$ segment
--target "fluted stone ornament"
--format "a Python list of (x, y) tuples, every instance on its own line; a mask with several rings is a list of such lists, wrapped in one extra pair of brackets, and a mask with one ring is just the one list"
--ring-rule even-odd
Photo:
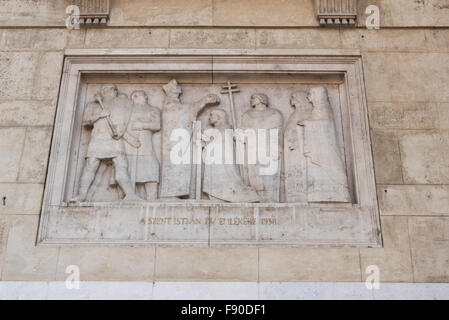
[(316, 0), (317, 17), (321, 26), (334, 27), (342, 27), (355, 26), (357, 21), (357, 0)]

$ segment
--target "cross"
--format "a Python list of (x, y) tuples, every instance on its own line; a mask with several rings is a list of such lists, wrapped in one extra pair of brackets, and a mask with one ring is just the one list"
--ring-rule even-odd
[(227, 85), (223, 86), (222, 89), (221, 93), (224, 94), (229, 94), (230, 106), (232, 119), (233, 125), (233, 129), (237, 129), (237, 124), (235, 110), (234, 102), (233, 97), (233, 93), (241, 92), (240, 91), (240, 90), (237, 86), (237, 85), (231, 83), (231, 81), (229, 81), (228, 80)]

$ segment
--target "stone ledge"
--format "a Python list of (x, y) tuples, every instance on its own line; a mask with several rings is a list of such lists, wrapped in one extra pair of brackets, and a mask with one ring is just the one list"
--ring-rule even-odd
[(424, 283), (420, 284), (408, 283), (399, 283), (381, 284), (379, 290), (368, 290), (364, 283), (305, 282), (306, 283), (288, 282), (279, 283), (271, 282), (161, 282), (81, 282), (79, 290), (67, 290), (64, 282), (0, 282), (0, 299), (35, 300), (39, 299), (46, 300), (56, 299), (67, 300), (79, 299), (83, 300), (100, 299), (129, 299), (158, 300), (163, 299), (182, 300), (234, 300), (238, 299), (245, 300), (274, 300), (278, 299), (293, 300), (326, 300), (330, 299), (345, 300), (353, 299), (358, 300), (400, 299), (435, 300), (446, 300), (449, 294), (449, 284), (440, 284)]

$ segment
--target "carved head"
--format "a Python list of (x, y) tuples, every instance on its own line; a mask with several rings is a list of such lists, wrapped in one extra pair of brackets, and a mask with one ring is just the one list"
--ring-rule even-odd
[(267, 106), (268, 106), (268, 97), (264, 94), (260, 93), (256, 93), (251, 96), (251, 106), (254, 107), (260, 104)]
[(148, 97), (144, 90), (135, 90), (131, 95), (131, 99), (135, 105), (143, 105), (148, 103)]
[(100, 92), (102, 97), (107, 100), (110, 99), (116, 98), (118, 95), (118, 89), (116, 85), (114, 84), (104, 84), (101, 89)]
[(209, 123), (214, 126), (219, 127), (224, 125), (228, 125), (228, 123), (227, 114), (225, 110), (221, 109), (212, 109), (209, 115)]
[(309, 105), (310, 103), (308, 99), (308, 93), (303, 91), (300, 91), (293, 93), (291, 97), (290, 102), (293, 107), (297, 108), (301, 106)]
[(327, 103), (329, 103), (328, 92), (326, 88), (321, 86), (319, 87), (314, 87), (310, 89), (308, 97), (308, 100), (315, 106)]
[(166, 95), (170, 97), (174, 97), (178, 98), (182, 92), (182, 90), (181, 88), (175, 79), (172, 79), (169, 83), (163, 86), (163, 89)]

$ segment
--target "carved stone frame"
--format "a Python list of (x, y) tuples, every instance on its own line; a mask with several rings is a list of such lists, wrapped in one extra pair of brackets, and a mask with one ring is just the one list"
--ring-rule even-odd
[[(317, 50), (272, 50), (266, 51), (222, 50), (89, 50), (67, 50), (63, 71), (41, 216), (38, 243), (47, 245), (82, 244), (180, 246), (253, 246), (276, 247), (381, 247), (382, 243), (369, 131), (362, 62), (359, 52)], [(110, 215), (110, 210), (118, 210), (109, 204), (91, 204), (74, 208), (65, 202), (65, 187), (68, 174), (71, 145), (74, 131), (75, 107), (79, 96), (82, 74), (101, 73), (119, 74), (128, 72), (138, 73), (155, 72), (178, 72), (194, 73), (198, 72), (241, 73), (295, 73), (319, 75), (340, 75), (344, 79), (340, 86), (340, 96), (348, 116), (344, 125), (351, 138), (344, 145), (352, 155), (352, 166), (355, 189), (355, 203), (351, 205), (328, 204), (301, 206), (289, 203), (267, 204), (223, 204), (219, 206), (187, 203), (153, 203), (138, 207), (134, 205), (122, 205), (119, 210), (135, 210), (144, 220), (159, 208), (184, 211), (207, 210), (204, 214), (210, 217), (224, 208), (240, 209), (251, 216), (261, 216), (267, 211), (298, 224), (298, 239), (271, 239), (270, 230), (255, 226), (247, 230), (253, 235), (251, 239), (213, 239), (214, 235), (221, 232), (217, 226), (208, 225), (205, 230), (195, 231), (205, 235), (194, 238), (147, 239), (148, 226), (144, 227), (146, 233), (141, 239), (119, 238), (102, 238), (104, 231), (98, 223)], [(73, 231), (81, 225), (92, 229), (84, 233)], [(127, 224), (127, 213), (122, 213), (120, 225)], [(103, 213), (95, 215), (92, 211), (104, 209)], [(347, 224), (346, 217), (351, 217), (350, 228)], [(313, 230), (306, 229), (311, 225), (315, 225)], [(285, 228), (291, 228), (287, 222)], [(335, 229), (335, 233), (326, 231)]]

